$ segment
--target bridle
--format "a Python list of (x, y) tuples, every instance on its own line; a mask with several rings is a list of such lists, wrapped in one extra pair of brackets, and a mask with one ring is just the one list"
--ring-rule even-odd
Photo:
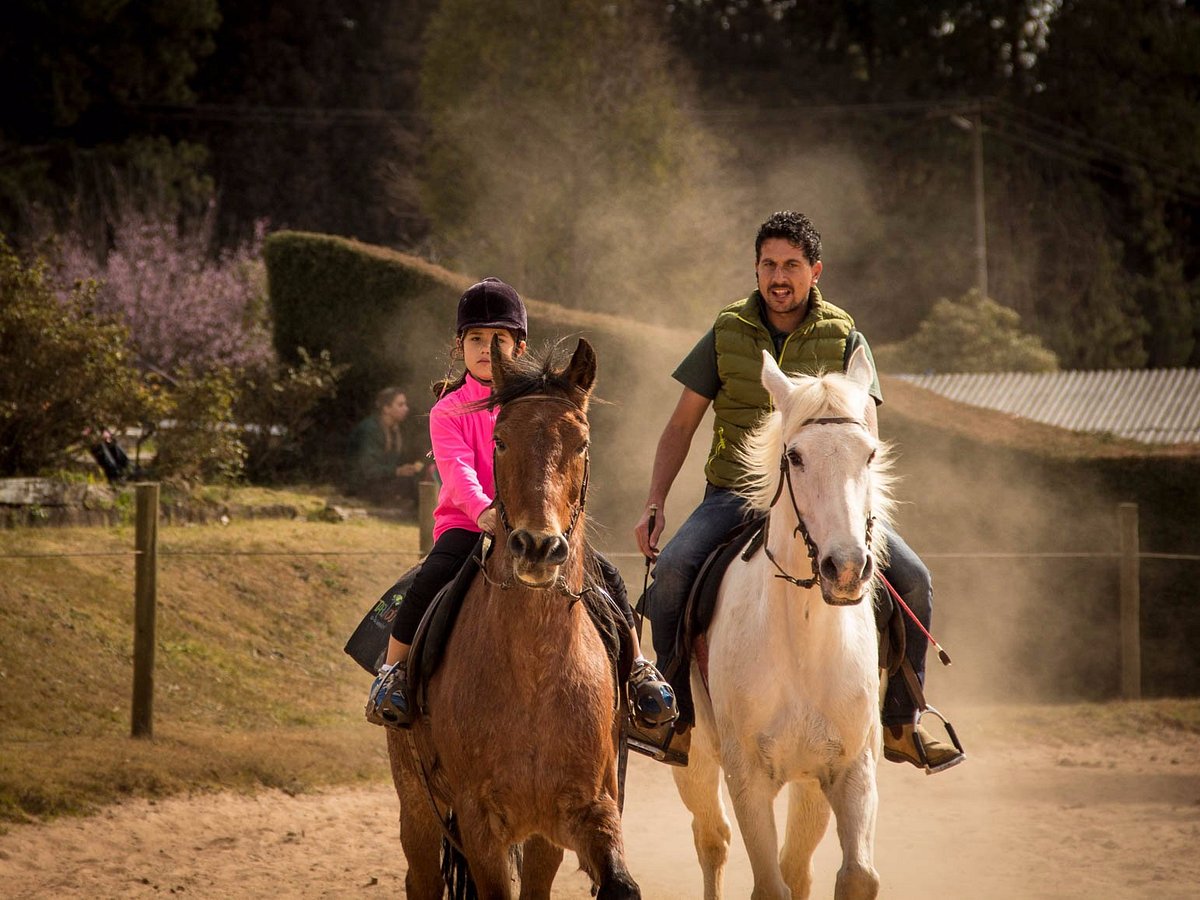
[[(570, 521), (562, 537), (569, 543), (573, 532), (585, 508), (590, 474), (590, 460), (589, 453), (585, 448), (583, 474), (578, 498), (572, 507)], [(507, 401), (504, 405), (506, 409), (518, 403), (532, 401), (547, 401), (561, 404), (584, 415), (584, 410), (576, 403), (568, 398), (546, 394), (529, 394)], [(514, 530), (507, 514), (506, 506), (499, 494), (498, 483), (493, 504), (497, 511), (499, 520), (506, 533), (510, 534)], [(590, 589), (586, 587), (578, 593), (571, 590), (563, 576), (559, 575), (555, 582), (540, 589), (556, 589), (574, 600), (579, 599)], [(487, 575), (485, 551), (480, 572), (486, 582), (505, 591), (513, 586), (510, 578), (502, 582), (495, 582)], [(496, 450), (493, 446), (493, 473), (496, 473)]]
[[(786, 572), (779, 564), (769, 547), (769, 515), (763, 527), (763, 548), (767, 557), (779, 572), (774, 576), (805, 589), (815, 587), (821, 580), (818, 561), (819, 550), (812, 538), (805, 523), (794, 494), (786, 446), (780, 457), (780, 477), (777, 489), (768, 507), (772, 509), (780, 497), (786, 480), (789, 496), (797, 521), (792, 537), (799, 535), (803, 538), (813, 573), (812, 578), (800, 579)], [(859, 419), (850, 417), (821, 417), (808, 419), (801, 423), (800, 428), (815, 425), (853, 424), (867, 429), (865, 423)], [(875, 516), (868, 514), (866, 520), (865, 541), (868, 554), (871, 549)]]

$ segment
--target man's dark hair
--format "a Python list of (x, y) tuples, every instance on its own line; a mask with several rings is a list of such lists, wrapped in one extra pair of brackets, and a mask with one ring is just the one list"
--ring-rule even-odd
[(793, 245), (803, 250), (805, 257), (811, 266), (821, 259), (821, 236), (805, 214), (789, 211), (779, 211), (772, 214), (759, 228), (755, 244), (755, 261), (757, 266), (763, 242), (773, 238), (783, 238)]

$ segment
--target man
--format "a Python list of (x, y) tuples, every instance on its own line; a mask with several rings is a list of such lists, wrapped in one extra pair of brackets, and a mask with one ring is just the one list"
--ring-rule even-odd
[[(772, 215), (758, 230), (755, 244), (757, 291), (722, 310), (711, 328), (672, 374), (685, 387), (658, 443), (646, 508), (634, 531), (642, 553), (658, 562), (646, 600), (660, 670), (673, 680), (681, 717), (665, 761), (685, 765), (693, 715), (687, 662), (672, 660), (679, 621), (692, 584), (707, 555), (746, 517), (747, 505), (732, 489), (743, 473), (736, 451), (751, 428), (768, 412), (770, 401), (759, 380), (763, 350), (770, 350), (786, 374), (815, 374), (821, 371), (843, 371), (855, 347), (870, 349), (849, 315), (823, 298), (817, 286), (823, 268), (820, 235), (806, 216), (785, 210)], [(885, 758), (938, 772), (966, 758), (954, 746), (935, 740), (916, 724), (916, 703), (900, 678), (890, 680), (883, 708)], [(714, 409), (714, 430), (706, 472), (707, 485), (704, 498), (660, 554), (657, 542), (664, 528), (667, 495), (689, 451), (695, 431), (711, 403)], [(893, 531), (887, 535), (892, 560), (884, 574), (928, 629), (932, 603), (930, 574), (917, 556)], [(916, 626), (906, 620), (907, 656), (922, 682), (927, 639)], [(867, 426), (877, 436), (876, 410), (869, 405)], [(883, 401), (877, 379), (869, 391), (877, 404)], [(922, 744), (929, 766), (922, 763), (917, 741)], [(653, 532), (648, 531), (652, 507), (656, 512)]]

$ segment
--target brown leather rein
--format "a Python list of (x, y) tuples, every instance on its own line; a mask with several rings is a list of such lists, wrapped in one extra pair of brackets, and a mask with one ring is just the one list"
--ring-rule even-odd
[[(569, 543), (573, 532), (585, 507), (590, 474), (590, 457), (585, 449), (583, 474), (578, 500), (573, 504), (569, 525), (562, 536)], [(518, 403), (530, 401), (542, 401), (555, 402), (566, 406), (586, 417), (583, 409), (576, 402), (564, 397), (545, 394), (528, 394), (509, 401), (503, 406), (506, 409)], [(498, 483), (493, 503), (498, 513), (498, 518), (506, 533), (511, 533), (514, 529), (508, 517), (506, 507), (499, 493)], [(561, 574), (553, 585), (548, 585), (546, 589), (553, 587), (575, 600), (580, 599), (584, 593), (571, 591)], [(511, 581), (495, 582), (486, 573), (486, 554), (481, 569), (481, 574), (488, 583), (505, 590), (511, 587)], [(496, 470), (496, 451), (493, 445), (493, 474)]]

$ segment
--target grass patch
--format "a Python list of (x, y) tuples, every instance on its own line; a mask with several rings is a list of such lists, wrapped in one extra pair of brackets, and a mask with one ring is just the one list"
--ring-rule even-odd
[(130, 739), (134, 563), (132, 527), (5, 530), (0, 557), (0, 820), (21, 821), (34, 817), (81, 812), (126, 796), (160, 796), (182, 791), (270, 786), (296, 790), (387, 776), (382, 732), (363, 723), (362, 707), (370, 678), (341, 649), (368, 606), (417, 558), (417, 527), (364, 519), (338, 524), (305, 520), (251, 519), (223, 525), (160, 526), (153, 741)]

